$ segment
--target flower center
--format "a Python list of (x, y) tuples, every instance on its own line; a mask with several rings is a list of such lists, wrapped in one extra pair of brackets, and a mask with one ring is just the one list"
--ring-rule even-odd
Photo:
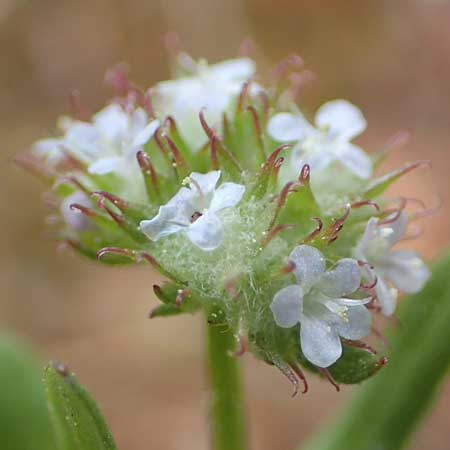
[(191, 217), (191, 223), (193, 223), (200, 218), (203, 214), (197, 211), (193, 213)]

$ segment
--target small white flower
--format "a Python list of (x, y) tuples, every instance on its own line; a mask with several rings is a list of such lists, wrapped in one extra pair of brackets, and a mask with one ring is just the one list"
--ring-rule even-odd
[[(222, 117), (224, 113), (229, 113), (235, 99), (237, 98), (242, 88), (243, 83), (249, 79), (255, 72), (255, 66), (253, 60), (246, 58), (242, 58), (222, 62), (214, 65), (209, 65), (203, 60), (193, 64), (194, 75), (158, 83), (154, 91), (154, 105), (157, 112), (163, 118), (170, 115), (176, 120), (181, 134), (193, 151), (198, 151), (208, 141), (199, 121), (199, 112), (206, 107), (205, 116), (210, 126), (221, 129)], [(251, 87), (256, 90), (256, 85)]]
[(297, 247), (291, 252), (289, 259), (295, 266), (294, 273), (299, 284), (287, 286), (276, 293), (270, 307), (273, 313), (275, 321), (280, 327), (289, 328), (300, 322), (300, 343), (303, 354), (310, 362), (319, 367), (328, 367), (339, 359), (342, 353), (342, 347), (340, 336), (347, 339), (356, 340), (366, 336), (370, 330), (371, 317), (364, 305), (370, 299), (356, 300), (345, 297), (355, 291), (360, 287), (361, 274), (358, 264), (355, 260), (347, 258), (339, 260), (331, 270), (325, 271), (325, 259), (319, 250), (311, 246), (303, 245)]
[(102, 175), (114, 172), (121, 175), (129, 175), (129, 169), (136, 166), (135, 156), (137, 151), (152, 137), (159, 125), (157, 120), (149, 122), (145, 111), (139, 107), (130, 113), (125, 112), (118, 104), (111, 104), (95, 115), (91, 123), (77, 121), (67, 124), (67, 130), (62, 145), (70, 152), (88, 165), (88, 173)]
[(394, 251), (390, 248), (397, 243), (406, 231), (408, 219), (406, 212), (401, 212), (396, 219), (390, 223), (380, 224), (378, 218), (371, 218), (360, 241), (354, 250), (353, 254), (357, 259), (368, 262), (374, 269), (365, 268), (369, 279), (378, 278), (375, 287), (375, 292), (385, 315), (390, 315), (394, 313), (397, 301), (397, 288), (407, 293), (415, 293), (420, 291), (430, 276), (430, 271), (415, 251), (403, 250)]
[(310, 164), (312, 171), (320, 171), (333, 162), (337, 161), (358, 177), (362, 179), (369, 179), (372, 173), (372, 163), (370, 159), (361, 148), (352, 144), (351, 140), (363, 132), (366, 128), (367, 124), (360, 110), (346, 100), (335, 100), (326, 103), (320, 107), (315, 116), (315, 127), (311, 125), (299, 110), (296, 114), (290, 113), (279, 113), (272, 117), (268, 124), (268, 132), (273, 139), (280, 142), (297, 142), (292, 154), (291, 164), (297, 173), (304, 164)]
[(160, 207), (158, 214), (153, 219), (141, 221), (140, 228), (149, 238), (155, 241), (172, 234), (181, 232), (185, 233), (191, 242), (205, 251), (211, 251), (219, 247), (223, 239), (222, 223), (218, 214), (221, 210), (233, 207), (239, 203), (245, 191), (245, 186), (230, 182), (223, 183), (216, 189), (217, 183), (221, 175), (221, 171), (212, 171), (206, 174), (193, 172), (186, 180), (190, 187), (182, 187), (168, 203)]

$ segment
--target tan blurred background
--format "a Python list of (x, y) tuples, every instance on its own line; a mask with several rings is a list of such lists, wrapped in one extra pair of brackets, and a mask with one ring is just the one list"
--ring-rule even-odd
[[(409, 144), (393, 153), (386, 167), (393, 167), (407, 160), (432, 158), (434, 170), (417, 172), (397, 185), (394, 192), (405, 192), (434, 204), (439, 193), (445, 204), (440, 214), (424, 222), (425, 236), (412, 244), (431, 261), (449, 244), (450, 215), (448, 209), (450, 158), (450, 2), (434, 0), (397, 1), (387, 0), (152, 0), (0, 0), (0, 131), (2, 150), (0, 160), (1, 276), (0, 328), (30, 340), (44, 361), (55, 357), (68, 363), (95, 396), (109, 421), (120, 450), (203, 450), (209, 443), (206, 423), (207, 389), (203, 365), (201, 320), (192, 317), (149, 321), (145, 315), (155, 303), (151, 289), (155, 278), (148, 268), (120, 269), (103, 268), (67, 253), (58, 253), (53, 243), (43, 239), (45, 228), (40, 183), (10, 164), (10, 157), (50, 131), (57, 115), (67, 111), (67, 96), (73, 88), (80, 89), (86, 102), (94, 108), (101, 106), (108, 93), (102, 82), (105, 69), (122, 60), (131, 64), (133, 79), (146, 86), (169, 75), (162, 35), (171, 30), (178, 31), (184, 47), (196, 57), (203, 56), (211, 60), (236, 56), (241, 41), (250, 36), (256, 43), (255, 54), (264, 73), (278, 59), (294, 51), (302, 55), (317, 77), (304, 94), (304, 105), (311, 110), (327, 98), (346, 97), (364, 109), (370, 126), (360, 141), (370, 149), (378, 149), (395, 131), (406, 128), (413, 134)], [(276, 371), (247, 356), (243, 357), (252, 448), (261, 450), (290, 449), (336, 413), (353, 390), (347, 387), (338, 395), (328, 384), (312, 379), (310, 394), (291, 401), (289, 386)], [(450, 446), (449, 417), (450, 385), (448, 381), (437, 405), (414, 440), (413, 449), (449, 450)]]

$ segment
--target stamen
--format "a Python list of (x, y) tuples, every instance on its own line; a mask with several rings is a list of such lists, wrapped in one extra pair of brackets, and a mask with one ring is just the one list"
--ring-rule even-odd
[(272, 229), (268, 232), (267, 232), (265, 236), (262, 240), (260, 244), (261, 247), (266, 247), (276, 235), (288, 229), (292, 229), (296, 227), (296, 225), (292, 224), (280, 224)]
[(321, 232), (323, 228), (323, 224), (322, 220), (318, 217), (312, 217), (312, 220), (316, 222), (316, 226), (314, 230), (303, 239), (298, 242), (301, 244), (305, 244), (310, 242), (314, 240)]
[(321, 372), (324, 377), (334, 386), (337, 392), (340, 392), (340, 387), (334, 379), (333, 377), (327, 368), (318, 368), (319, 372)]
[(308, 164), (304, 164), (306, 165), (303, 165), (299, 175), (298, 181), (302, 184), (305, 185), (309, 185), (310, 179), (310, 167)]
[(90, 119), (91, 115), (88, 109), (81, 101), (81, 96), (79, 90), (75, 90), (71, 92), (69, 98), (70, 106), (75, 118), (82, 121), (87, 121)]
[(276, 208), (275, 213), (269, 226), (268, 230), (271, 230), (275, 224), (278, 218), (279, 214), (283, 208), (286, 202), (288, 194), (292, 192), (296, 192), (298, 187), (299, 187), (298, 183), (292, 182), (288, 182), (284, 187), (278, 197), (278, 200)]
[(263, 160), (265, 160), (266, 159), (265, 148), (264, 144), (263, 133), (261, 125), (259, 118), (258, 113), (254, 106), (251, 105), (247, 107), (247, 109), (251, 114), (253, 121), (257, 141)]
[(216, 135), (215, 131), (210, 127), (206, 121), (205, 117), (204, 113), (205, 115), (206, 108), (202, 108), (199, 114), (199, 116), (200, 122), (204, 130), (210, 141), (212, 141)]
[(299, 391), (299, 383), (297, 378), (295, 374), (291, 368), (287, 364), (280, 362), (276, 361), (276, 363), (274, 360), (274, 364), (278, 369), (289, 381), (292, 384), (293, 390), (291, 397), (293, 398), (297, 396)]
[(358, 340), (353, 340), (345, 339), (341, 338), (342, 342), (349, 346), (365, 350), (369, 353), (376, 355), (377, 351), (374, 349), (368, 344), (362, 341)]
[(349, 216), (351, 211), (351, 206), (348, 204), (344, 213), (341, 217), (337, 219), (333, 219), (332, 223), (326, 231), (325, 231), (323, 239), (328, 239), (326, 244), (330, 244), (335, 241), (338, 237), (338, 235), (343, 228), (345, 222)]
[(168, 278), (175, 282), (180, 283), (178, 279), (159, 264), (155, 258), (148, 253), (134, 250), (117, 247), (104, 247), (97, 252), (97, 259), (100, 260), (109, 254), (117, 255), (127, 257), (134, 260), (137, 264), (145, 260), (152, 265), (155, 269)]
[(289, 260), (286, 266), (282, 267), (282, 268), (280, 271), (280, 275), (285, 276), (283, 275), (287, 275), (291, 273), (295, 270), (296, 266), (294, 262), (290, 260)]
[(298, 364), (292, 363), (290, 364), (289, 364), (292, 369), (303, 383), (304, 388), (303, 389), (302, 393), (305, 394), (307, 393), (309, 388), (308, 383), (303, 371), (301, 369)]
[(379, 206), (376, 202), (369, 200), (365, 200), (357, 202), (356, 202), (350, 205), (352, 209), (357, 209), (362, 207), (367, 206), (373, 207), (376, 211), (380, 211), (380, 207)]

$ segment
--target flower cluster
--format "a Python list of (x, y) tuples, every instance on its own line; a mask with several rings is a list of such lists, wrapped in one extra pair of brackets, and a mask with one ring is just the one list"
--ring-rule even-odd
[(387, 361), (362, 340), (371, 333), (373, 313), (394, 314), (398, 292), (419, 292), (429, 277), (428, 269), (418, 255), (411, 251), (390, 249), (407, 236), (408, 223), (424, 213), (409, 210), (410, 200), (385, 198), (385, 191), (398, 177), (428, 163), (422, 160), (381, 176), (373, 176), (385, 153), (369, 154), (351, 141), (364, 131), (367, 125), (360, 109), (345, 100), (331, 100), (318, 109), (313, 122), (308, 121), (294, 101), (293, 73), (300, 71), (295, 57), (281, 63), (271, 86), (266, 88), (257, 79), (254, 62), (245, 57), (212, 65), (179, 54), (181, 76), (157, 84), (146, 91), (133, 84), (120, 67), (109, 72), (108, 78), (117, 93), (109, 105), (91, 117), (78, 101), (73, 116), (59, 120), (59, 135), (38, 141), (18, 162), (47, 179), (55, 202), (56, 237), (86, 256), (111, 264), (146, 261), (167, 278), (165, 285), (153, 287), (162, 304), (150, 312), (152, 317), (203, 311), (210, 326), (226, 323), (236, 334), (237, 354), (248, 348), (258, 357), (281, 370), (297, 388), (298, 378), (305, 380), (302, 368), (318, 372), (333, 382), (356, 383), (372, 375)]

